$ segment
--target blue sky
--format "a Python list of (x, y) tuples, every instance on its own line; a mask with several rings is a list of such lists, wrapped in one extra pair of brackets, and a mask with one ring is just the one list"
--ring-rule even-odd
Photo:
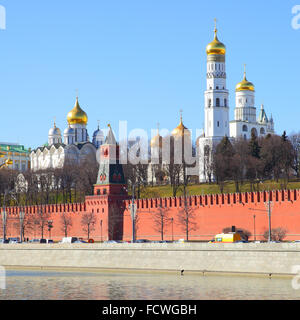
[(88, 129), (91, 137), (99, 119), (102, 127), (110, 123), (117, 132), (118, 120), (128, 120), (128, 129), (141, 128), (150, 131), (159, 121), (162, 128), (174, 129), (179, 123), (179, 110), (183, 109), (184, 124), (194, 131), (203, 127), (206, 62), (205, 46), (213, 39), (214, 18), (218, 19), (219, 38), (227, 46), (227, 74), (230, 93), (230, 118), (233, 119), (235, 85), (242, 79), (243, 63), (247, 63), (247, 78), (255, 84), (257, 108), (263, 101), (267, 114), (273, 113), (277, 133), (300, 131), (300, 67), (299, 63), (300, 47), (300, 30), (291, 28), (292, 8), (298, 2), (286, 0), (256, 1), (247, 2), (228, 0), (201, 1), (197, 0), (62, 0), (18, 0), (0, 0), (0, 4), (6, 7), (7, 30), (0, 30), (0, 100), (1, 120), (0, 141), (18, 142), (28, 147), (36, 147), (46, 142), (48, 131), (56, 117), (57, 126), (63, 130), (67, 126), (66, 115), (73, 107), (78, 88), (80, 105), (87, 112), (89, 119)]

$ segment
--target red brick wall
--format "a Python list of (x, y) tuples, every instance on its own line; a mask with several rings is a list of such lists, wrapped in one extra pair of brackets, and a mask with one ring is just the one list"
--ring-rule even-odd
[[(260, 192), (258, 193), (230, 194), (202, 196), (192, 196), (188, 198), (188, 203), (192, 210), (195, 217), (196, 227), (190, 234), (190, 240), (211, 240), (215, 234), (222, 232), (222, 228), (234, 226), (247, 229), (254, 235), (254, 214), (255, 218), (257, 239), (262, 239), (261, 235), (268, 229), (268, 215), (264, 202), (269, 200), (269, 192)], [(81, 219), (84, 213), (94, 212), (97, 218), (95, 229), (90, 236), (97, 241), (101, 241), (101, 219), (102, 221), (102, 240), (107, 240), (108, 236), (107, 220), (109, 204), (119, 200), (117, 196), (101, 195), (103, 196), (87, 196), (85, 203), (79, 204), (51, 205), (43, 206), (43, 212), (49, 212), (53, 221), (52, 238), (58, 240), (64, 237), (60, 220), (61, 212), (69, 212), (73, 218), (73, 224), (69, 236), (87, 237), (86, 233), (82, 230)], [(171, 198), (147, 199), (137, 201), (138, 211), (137, 238), (160, 240), (160, 234), (154, 228), (154, 214), (159, 206), (169, 208), (168, 217), (174, 219), (173, 228), (173, 239), (185, 238), (185, 233), (178, 220), (178, 212), (183, 209), (184, 198)], [(270, 198), (274, 205), (272, 212), (272, 228), (281, 227), (287, 229), (288, 233), (286, 240), (300, 239), (300, 190), (293, 191), (274, 191), (270, 193)], [(8, 218), (7, 237), (19, 235), (19, 230), (17, 225), (19, 208), (7, 208)], [(124, 201), (126, 208), (124, 212), (123, 240), (131, 240), (132, 234), (132, 226), (130, 212), (128, 208), (130, 201)], [(165, 230), (165, 240), (172, 240), (172, 226), (171, 221)], [(24, 208), (27, 215), (39, 213), (40, 207), (35, 206)], [(24, 236), (31, 238), (40, 238), (40, 230), (36, 228)], [(0, 234), (2, 237), (2, 221), (0, 221)], [(45, 227), (45, 238), (49, 237)]]

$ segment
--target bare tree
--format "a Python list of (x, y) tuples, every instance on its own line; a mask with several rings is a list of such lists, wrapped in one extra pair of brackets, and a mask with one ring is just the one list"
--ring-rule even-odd
[[(282, 240), (286, 237), (287, 231), (287, 230), (281, 227), (279, 227), (271, 230), (271, 240), (274, 241), (284, 241)], [(267, 230), (266, 230), (263, 235), (266, 240), (268, 240), (269, 235), (269, 231)]]
[(298, 179), (300, 175), (300, 132), (298, 133), (291, 133), (289, 137), (289, 139), (292, 145), (294, 150), (293, 168), (295, 171)]
[(169, 215), (169, 208), (162, 207), (161, 205), (160, 205), (157, 210), (157, 211), (152, 214), (154, 223), (154, 230), (160, 233), (162, 242), (164, 239), (164, 235), (166, 227), (168, 226), (170, 222)]
[(189, 241), (189, 236), (191, 231), (195, 231), (197, 227), (195, 212), (195, 211), (188, 203), (188, 199), (186, 196), (184, 199), (184, 204), (183, 208), (178, 211), (178, 221), (186, 235), (186, 241)]
[(39, 209), (39, 210), (33, 217), (33, 222), (40, 230), (41, 237), (43, 240), (44, 236), (44, 231), (46, 227), (47, 229), (49, 218), (50, 220), (50, 214), (44, 210), (45, 209), (41, 206)]
[(90, 233), (94, 231), (95, 230), (95, 226), (97, 219), (96, 220), (96, 215), (92, 212), (88, 213), (85, 213), (82, 217), (81, 222), (82, 228), (83, 226), (83, 231), (87, 233), (87, 238), (90, 239)]
[(73, 224), (72, 219), (72, 218), (71, 214), (63, 212), (60, 217), (61, 229), (65, 236), (66, 238), (68, 235), (68, 233)]

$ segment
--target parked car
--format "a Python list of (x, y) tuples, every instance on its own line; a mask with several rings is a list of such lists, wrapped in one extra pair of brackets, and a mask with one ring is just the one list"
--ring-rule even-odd
[(47, 241), (46, 239), (40, 239), (40, 243), (44, 244), (48, 242)]
[(20, 239), (18, 238), (8, 238), (10, 244), (15, 244), (20, 243)]
[(119, 243), (117, 241), (113, 240), (109, 240), (102, 242), (105, 243), (110, 244), (113, 243)]
[(149, 243), (150, 241), (146, 239), (139, 239), (134, 242), (138, 243)]
[(32, 239), (28, 241), (31, 243), (40, 243), (40, 239)]
[(78, 240), (74, 242), (72, 243), (87, 243), (87, 242), (82, 240)]
[(80, 240), (76, 237), (64, 237), (61, 242), (62, 243), (75, 243), (73, 242)]
[(209, 242), (211, 243), (233, 243), (242, 242), (244, 241), (239, 233), (235, 232), (229, 232), (231, 233), (227, 233), (217, 234), (214, 238), (214, 239)]

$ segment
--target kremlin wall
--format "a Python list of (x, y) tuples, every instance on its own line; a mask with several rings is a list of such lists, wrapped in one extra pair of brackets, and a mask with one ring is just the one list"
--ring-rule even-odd
[[(188, 207), (193, 216), (194, 230), (190, 231), (189, 240), (198, 240), (207, 241), (212, 239), (215, 234), (221, 233), (223, 228), (234, 226), (245, 229), (251, 232), (252, 236), (250, 240), (254, 240), (254, 221), (256, 240), (263, 240), (262, 234), (268, 229), (268, 212), (265, 203), (270, 199), (273, 203), (271, 219), (272, 228), (282, 227), (288, 231), (285, 240), (300, 240), (300, 190), (286, 191), (280, 191), (234, 194), (192, 196), (187, 198)], [(116, 239), (128, 241), (132, 240), (132, 223), (130, 209), (131, 200), (124, 199), (124, 195), (108, 194), (87, 196), (84, 203), (21, 207), (27, 216), (40, 214), (40, 212), (49, 213), (49, 220), (53, 220), (53, 228), (51, 232), (51, 238), (55, 240), (61, 240), (64, 235), (60, 216), (64, 213), (69, 213), (72, 218), (72, 224), (68, 236), (75, 236), (87, 239), (87, 233), (83, 231), (81, 221), (83, 214), (93, 212), (97, 220), (95, 227), (90, 236), (96, 241), (104, 241), (110, 239)], [(185, 238), (185, 231), (179, 221), (178, 214), (184, 209), (184, 199), (181, 197), (171, 198), (145, 199), (136, 201), (137, 207), (137, 214), (136, 239), (161, 240), (161, 235), (156, 229), (154, 220), (155, 214), (160, 208), (167, 209), (168, 217), (170, 222), (166, 227), (164, 234), (164, 240), (176, 240)], [(7, 216), (7, 226), (6, 237), (17, 237), (20, 233), (18, 225), (20, 208), (12, 207), (6, 208)], [(25, 231), (25, 237), (30, 239), (41, 238), (41, 228), (37, 227)], [(118, 223), (113, 237), (111, 230), (113, 222), (111, 208), (118, 208)], [(44, 228), (44, 238), (49, 238), (47, 226)]]
[[(16, 237), (20, 235), (19, 216), (20, 209), (27, 217), (43, 214), (49, 214), (48, 220), (52, 223), (53, 227), (49, 233), (46, 224), (43, 237), (60, 240), (65, 236), (61, 216), (66, 212), (73, 222), (67, 235), (87, 239), (87, 235), (81, 223), (82, 217), (89, 212), (96, 216), (96, 223), (89, 236), (96, 241), (117, 240), (131, 241), (132, 237), (132, 223), (130, 206), (131, 202), (126, 190), (125, 179), (122, 166), (119, 162), (119, 147), (110, 127), (104, 144), (100, 144), (104, 137), (99, 127), (94, 135), (94, 144), (89, 143), (87, 131), (87, 114), (81, 109), (77, 98), (74, 107), (68, 115), (68, 127), (65, 131), (63, 145), (61, 131), (55, 126), (49, 130), (49, 144), (31, 152), (32, 170), (49, 168), (50, 164), (55, 168), (62, 166), (69, 154), (75, 154), (78, 160), (81, 156), (80, 152), (93, 155), (100, 147), (101, 160), (94, 195), (85, 197), (85, 203), (33, 206), (22, 208), (6, 208), (7, 218), (6, 237)], [(187, 206), (183, 197), (137, 200), (136, 239), (162, 240), (155, 222), (158, 211), (165, 211), (168, 216), (168, 222), (165, 227), (164, 240), (176, 240), (186, 238), (186, 233), (178, 215), (187, 207), (191, 215), (190, 222), (193, 227), (189, 234), (189, 240), (198, 241), (208, 241), (224, 229), (232, 226), (248, 230), (252, 235), (251, 240), (264, 240), (263, 235), (269, 226), (267, 202), (272, 201), (271, 228), (283, 228), (287, 230), (286, 240), (300, 240), (300, 190), (287, 191), (255, 192), (249, 193), (193, 196), (187, 197)], [(268, 119), (263, 107), (257, 121), (255, 104), (254, 85), (246, 79), (246, 69), (242, 81), (236, 86), (236, 108), (234, 121), (229, 121), (228, 91), (226, 87), (225, 45), (220, 42), (217, 37), (216, 26), (214, 41), (207, 46), (207, 90), (205, 94), (205, 132), (199, 139), (199, 157), (203, 156), (207, 149), (210, 153), (213, 148), (225, 136), (233, 138), (243, 137), (248, 140), (253, 132), (257, 137), (275, 133), (273, 118)], [(41, 227), (35, 224), (26, 229), (24, 235), (26, 239), (41, 238)], [(180, 125), (174, 130), (175, 136), (181, 138), (190, 132), (184, 127), (181, 116)], [(203, 160), (199, 170), (200, 182), (207, 181)], [(158, 133), (154, 139), (159, 149), (161, 138)], [(0, 218), (0, 234), (4, 232)], [(57, 155), (52, 159), (52, 154)]]

